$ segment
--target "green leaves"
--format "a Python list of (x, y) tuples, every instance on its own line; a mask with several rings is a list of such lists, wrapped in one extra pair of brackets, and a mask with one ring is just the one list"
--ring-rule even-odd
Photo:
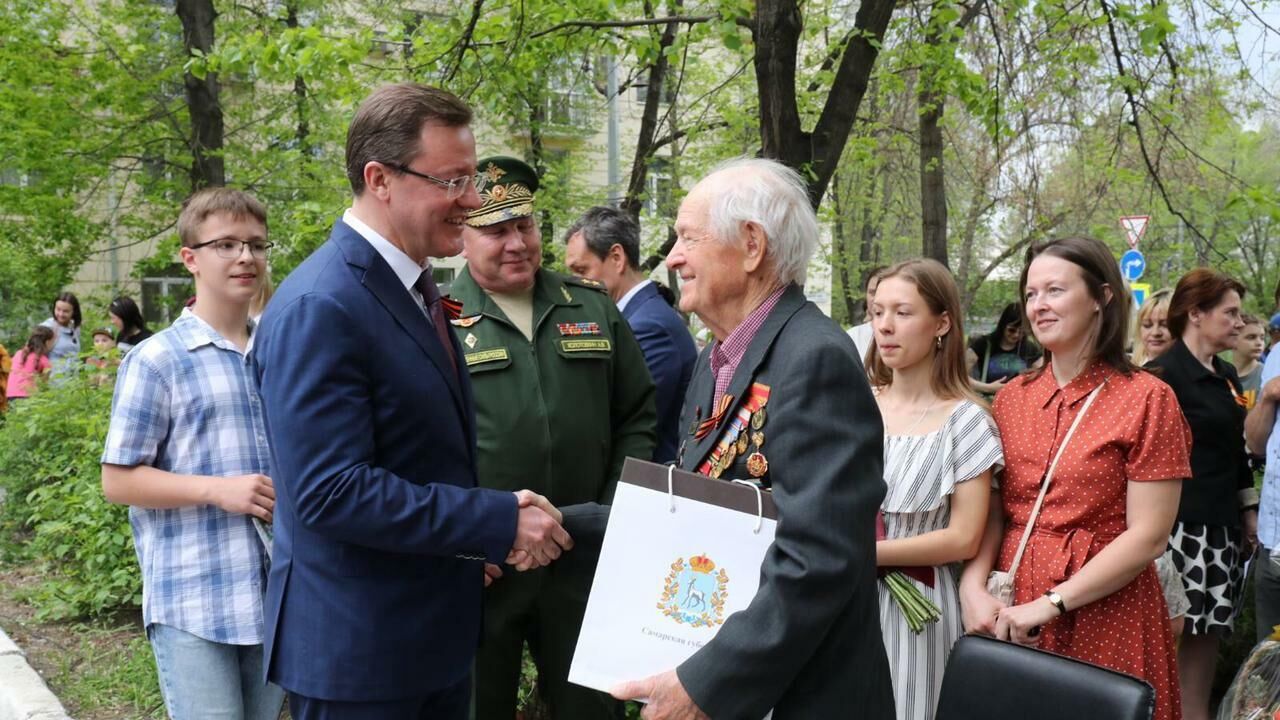
[(99, 615), (139, 601), (141, 588), (126, 507), (107, 503), (101, 491), (99, 462), (108, 424), (112, 387), (96, 383), (86, 371), (57, 386), (47, 386), (9, 412), (0, 428), (0, 486), (6, 490), (7, 498), (0, 506), (0, 544), (28, 563), (40, 567), (47, 579), (31, 597), (41, 617), (63, 618)]

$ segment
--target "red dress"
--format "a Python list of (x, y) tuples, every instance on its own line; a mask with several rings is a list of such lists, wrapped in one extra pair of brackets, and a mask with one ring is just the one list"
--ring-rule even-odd
[[(1060, 390), (1049, 367), (1035, 379), (1016, 379), (998, 393), (993, 412), (1002, 438), (1006, 465), (1001, 485), (1006, 527), (997, 568), (1008, 570), (1051, 460), (1088, 394), (1105, 379), (1110, 378), (1083, 420), (1059, 462), (1015, 580), (1015, 604), (1030, 602), (1073, 575), (1126, 528), (1126, 482), (1190, 478), (1190, 431), (1171, 388), (1151, 374), (1137, 370), (1127, 377), (1102, 363), (1096, 363)], [(1168, 623), (1167, 610), (1153, 563), (1124, 588), (1044, 625), (1039, 647), (1146, 679), (1156, 690), (1155, 720), (1180, 720), (1181, 708), (1175, 650)]]

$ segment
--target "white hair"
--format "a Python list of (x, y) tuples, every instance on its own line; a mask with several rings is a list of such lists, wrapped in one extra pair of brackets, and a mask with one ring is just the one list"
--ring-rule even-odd
[(715, 183), (709, 202), (709, 224), (712, 232), (721, 242), (737, 242), (744, 223), (754, 223), (762, 229), (768, 240), (766, 256), (771, 262), (778, 281), (784, 284), (804, 282), (808, 264), (818, 244), (819, 228), (816, 215), (809, 201), (807, 184), (796, 171), (774, 160), (757, 158), (739, 158), (721, 163), (697, 185)]

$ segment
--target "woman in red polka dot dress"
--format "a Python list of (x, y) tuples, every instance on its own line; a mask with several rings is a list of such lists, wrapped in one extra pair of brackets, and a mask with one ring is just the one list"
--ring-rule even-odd
[[(1129, 306), (1115, 260), (1101, 242), (1085, 238), (1068, 238), (1033, 247), (1020, 280), (1028, 323), (1051, 358), (1044, 368), (1012, 381), (995, 397), (994, 414), (1004, 445), (1006, 466), (1001, 483), (1002, 517), (994, 512), (979, 556), (966, 567), (960, 587), (966, 629), (1067, 655), (1146, 679), (1156, 690), (1155, 720), (1180, 720), (1181, 713), (1174, 645), (1167, 623), (1167, 610), (1152, 561), (1163, 553), (1178, 507), (1182, 479), (1189, 477), (1190, 432), (1172, 390), (1156, 377), (1131, 365), (1124, 352)], [(1008, 570), (1051, 461), (1091, 391), (1102, 388), (1060, 458), (1016, 576), (1014, 606), (1005, 607), (985, 590), (986, 576), (993, 567)]]

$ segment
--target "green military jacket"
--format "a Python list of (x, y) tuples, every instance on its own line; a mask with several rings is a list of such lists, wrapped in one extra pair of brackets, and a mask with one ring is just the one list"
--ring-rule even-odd
[(623, 317), (599, 284), (539, 269), (533, 295), (533, 342), (528, 340), (464, 268), (448, 292), (463, 303), (462, 317), (453, 321), (473, 387), (476, 407), (479, 481), (483, 487), (514, 491), (527, 488), (546, 496), (556, 506), (593, 502), (610, 505), (624, 459), (629, 456), (650, 460), (656, 441), (655, 389), (640, 347)]

